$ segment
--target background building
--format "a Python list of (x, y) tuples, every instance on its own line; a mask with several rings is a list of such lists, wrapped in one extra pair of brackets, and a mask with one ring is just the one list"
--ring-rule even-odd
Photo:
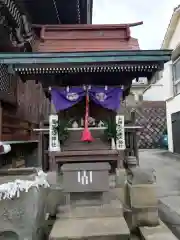
[(162, 49), (173, 49), (172, 60), (165, 64), (164, 71), (157, 73), (152, 83), (146, 90), (143, 95), (144, 100), (158, 101), (156, 100), (166, 101), (166, 113), (167, 121), (168, 143), (168, 148), (170, 152), (180, 153), (180, 147), (179, 143), (180, 135), (180, 94), (179, 96), (180, 90), (180, 5), (174, 9), (174, 10), (162, 44)]

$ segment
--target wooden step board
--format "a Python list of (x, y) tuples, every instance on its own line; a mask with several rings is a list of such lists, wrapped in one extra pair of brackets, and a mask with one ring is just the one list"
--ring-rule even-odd
[(96, 162), (100, 161), (99, 162), (103, 161), (104, 162), (113, 161), (117, 161), (118, 159), (118, 151), (116, 150), (84, 150), (80, 151), (69, 151), (55, 152), (51, 153), (51, 157), (53, 155), (57, 163), (64, 162)]
[(127, 240), (129, 239), (130, 233), (127, 225), (123, 217), (109, 217), (105, 218), (89, 218), (83, 219), (85, 218), (64, 219), (60, 219), (56, 220), (51, 231), (49, 238), (49, 240), (69, 240), (73, 239), (80, 240), (80, 239), (85, 240), (83, 239), (94, 240)]
[(97, 138), (95, 139), (94, 140), (94, 141), (90, 143), (82, 142), (79, 140), (72, 140), (68, 139), (63, 145), (62, 147), (62, 151), (74, 151), (91, 150), (110, 150), (111, 148), (110, 144), (103, 142), (101, 139)]

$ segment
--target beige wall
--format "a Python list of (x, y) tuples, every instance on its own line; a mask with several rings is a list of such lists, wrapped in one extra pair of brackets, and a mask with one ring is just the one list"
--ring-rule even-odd
[(175, 30), (173, 34), (170, 42), (168, 48), (171, 49), (175, 49), (180, 42), (180, 16)]

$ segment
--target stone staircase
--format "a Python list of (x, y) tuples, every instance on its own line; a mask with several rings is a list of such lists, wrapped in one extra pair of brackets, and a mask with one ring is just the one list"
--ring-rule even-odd
[(130, 232), (128, 227), (123, 216), (123, 208), (120, 200), (116, 199), (112, 199), (112, 195), (107, 204), (103, 204), (101, 200), (97, 202), (92, 203), (91, 200), (84, 201), (80, 200), (75, 202), (77, 203), (72, 202), (71, 205), (58, 206), (57, 210), (56, 221), (51, 232), (50, 237), (51, 240), (64, 239), (94, 239), (92, 240), (101, 239), (114, 240), (118, 239), (122, 240), (129, 239)]
[[(139, 168), (136, 170), (132, 170), (123, 180), (122, 176), (126, 172), (122, 169), (118, 172), (121, 179), (121, 183), (119, 182), (119, 189), (116, 185), (112, 184), (112, 177), (106, 190), (107, 191), (100, 191), (100, 189), (96, 192), (88, 191), (78, 192), (69, 192), (70, 190), (64, 192), (68, 201), (63, 206), (62, 204), (57, 207), (56, 219), (49, 236), (49, 240), (70, 240), (74, 239), (79, 240), (124, 240), (147, 240), (151, 239), (156, 240), (178, 240), (165, 225), (158, 218), (157, 200), (155, 196), (155, 188), (152, 171), (143, 170)], [(101, 197), (106, 192), (106, 201)]]

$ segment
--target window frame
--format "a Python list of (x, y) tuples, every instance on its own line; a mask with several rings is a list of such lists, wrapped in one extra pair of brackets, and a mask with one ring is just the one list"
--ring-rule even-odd
[[(172, 78), (173, 84), (174, 96), (178, 95), (179, 93), (180, 95), (180, 75), (179, 78), (176, 78), (176, 68), (175, 68), (177, 63), (179, 62), (180, 64), (180, 57), (179, 57), (174, 61), (172, 63)], [(178, 89), (179, 86), (179, 91)]]

